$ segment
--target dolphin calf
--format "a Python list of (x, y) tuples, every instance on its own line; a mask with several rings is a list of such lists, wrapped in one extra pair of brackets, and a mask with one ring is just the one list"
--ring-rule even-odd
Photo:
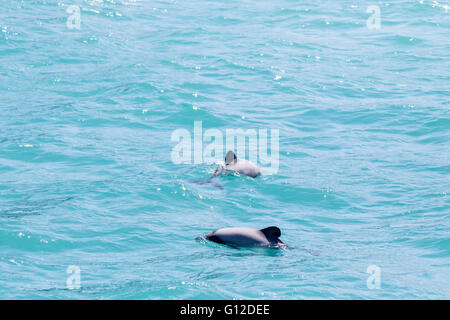
[(222, 228), (207, 234), (204, 239), (221, 244), (237, 247), (257, 247), (280, 248), (290, 248), (279, 239), (281, 232), (279, 228), (275, 226), (271, 226), (260, 230), (249, 228)]
[(255, 178), (261, 175), (261, 168), (257, 165), (247, 160), (238, 158), (233, 151), (228, 151), (225, 158), (225, 162), (220, 164), (215, 170), (213, 174), (209, 179), (200, 181), (190, 181), (198, 184), (205, 184), (209, 183), (220, 189), (224, 188), (211, 180), (220, 175), (226, 175), (230, 172), (234, 172), (254, 178)]

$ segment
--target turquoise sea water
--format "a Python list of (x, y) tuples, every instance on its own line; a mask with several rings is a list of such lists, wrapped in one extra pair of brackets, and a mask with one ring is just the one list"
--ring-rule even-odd
[[(450, 12), (445, 1), (270, 1), (250, 0), (215, 1), (73, 0), (67, 1), (1, 0), (0, 17), (0, 299), (309, 299), (450, 298), (450, 107)], [(170, 157), (175, 144), (170, 135), (180, 127), (192, 132), (194, 121), (202, 121), (203, 128), (279, 129), (279, 171), (253, 179), (245, 177), (219, 177), (223, 190), (189, 181), (207, 179), (216, 166), (208, 164), (175, 164)], [(230, 248), (194, 240), (198, 237), (217, 228), (235, 226), (262, 228), (272, 225), (281, 227), (283, 241), (297, 249), (285, 251)], [(367, 26), (369, 5), (379, 6), (381, 22), (377, 30)], [(380, 269), (380, 289), (369, 289), (367, 268), (374, 265)], [(68, 6), (80, 6), (80, 29), (68, 27)], [(68, 266), (80, 267), (80, 289), (67, 286)]]

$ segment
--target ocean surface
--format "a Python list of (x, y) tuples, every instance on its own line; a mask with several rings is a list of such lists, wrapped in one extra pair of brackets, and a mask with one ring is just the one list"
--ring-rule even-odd
[[(450, 299), (450, 14), (447, 1), (340, 1), (246, 0), (216, 1), (73, 0), (2, 0), (0, 6), (0, 299), (432, 299)], [(212, 163), (176, 163), (171, 156), (176, 145), (171, 134), (182, 128), (193, 134), (195, 121), (201, 121), (203, 129), (279, 130), (279, 171), (253, 179), (245, 176), (218, 177), (215, 181), (224, 189), (189, 182), (208, 178), (216, 166)], [(262, 228), (275, 225), (282, 229), (281, 239), (295, 250), (239, 249), (199, 241), (195, 238), (222, 227)]]

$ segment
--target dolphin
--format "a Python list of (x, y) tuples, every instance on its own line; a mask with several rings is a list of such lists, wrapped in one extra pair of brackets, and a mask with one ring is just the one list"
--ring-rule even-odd
[(210, 241), (235, 247), (257, 247), (280, 248), (288, 249), (289, 247), (280, 240), (281, 232), (279, 228), (275, 226), (271, 226), (260, 230), (249, 228), (244, 228), (240, 227), (234, 228), (223, 228), (209, 233), (205, 235), (205, 239)]
[(226, 153), (225, 162), (220, 164), (215, 170), (213, 174), (209, 179), (200, 181), (190, 181), (198, 184), (205, 184), (209, 183), (220, 189), (224, 188), (211, 180), (220, 175), (226, 175), (230, 172), (234, 172), (254, 178), (255, 178), (261, 175), (261, 168), (257, 165), (247, 160), (237, 158), (234, 152), (230, 150)]
[(235, 153), (231, 150), (227, 152), (225, 159), (225, 164), (220, 164), (216, 169), (213, 175), (217, 176), (218, 175), (226, 173), (226, 171), (231, 171), (254, 178), (255, 178), (261, 175), (261, 168), (257, 165), (247, 160), (243, 159), (238, 159)]

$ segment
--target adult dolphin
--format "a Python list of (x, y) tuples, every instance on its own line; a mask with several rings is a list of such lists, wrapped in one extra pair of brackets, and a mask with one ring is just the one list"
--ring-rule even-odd
[(217, 176), (217, 175), (226, 174), (230, 171), (234, 172), (254, 178), (255, 178), (261, 175), (261, 168), (257, 165), (247, 160), (243, 159), (238, 159), (233, 151), (228, 151), (225, 158), (225, 164), (220, 164), (213, 174)]
[(220, 189), (224, 188), (211, 180), (220, 175), (226, 175), (230, 172), (234, 172), (254, 178), (255, 178), (261, 175), (261, 168), (257, 165), (247, 160), (237, 158), (234, 152), (230, 150), (226, 155), (224, 164), (220, 164), (215, 170), (213, 174), (209, 179), (200, 181), (190, 181), (198, 184), (205, 184), (209, 183), (212, 184)]
[(281, 232), (279, 228), (275, 226), (271, 226), (260, 230), (249, 228), (238, 227), (232, 228), (222, 228), (207, 234), (204, 239), (217, 243), (236, 247), (257, 247), (280, 248), (288, 249), (289, 248), (284, 242), (279, 239)]

